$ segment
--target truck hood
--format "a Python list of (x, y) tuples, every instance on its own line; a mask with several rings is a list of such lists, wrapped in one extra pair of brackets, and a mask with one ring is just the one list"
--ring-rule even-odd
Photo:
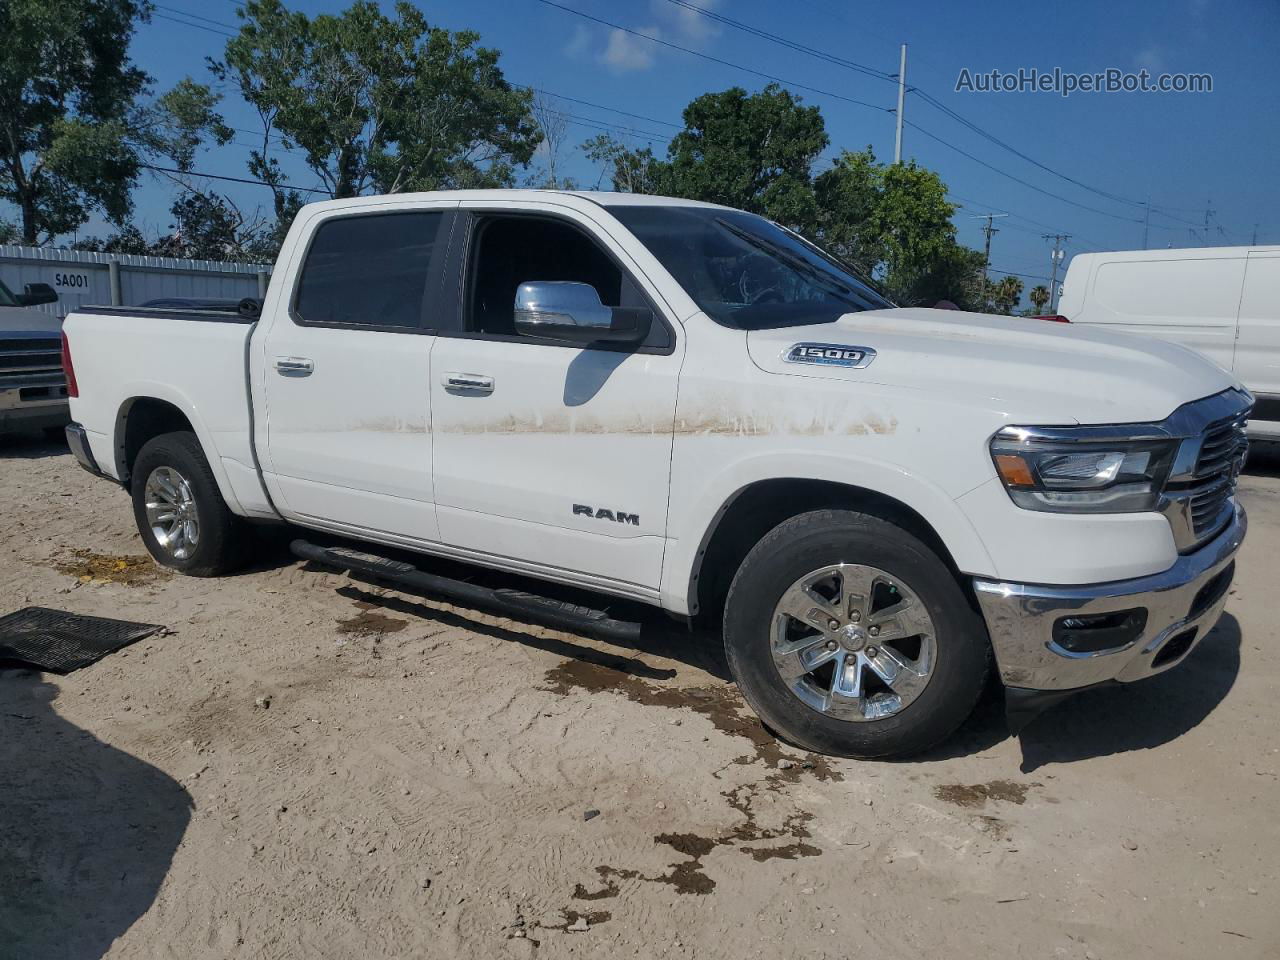
[[(751, 361), (767, 372), (783, 375), (837, 379), (933, 393), (946, 402), (980, 406), (1025, 424), (1120, 423), (1162, 420), (1181, 404), (1240, 385), (1230, 374), (1192, 350), (1168, 342), (1035, 319), (918, 308), (903, 308), (848, 314), (829, 324), (749, 331), (746, 338)], [(818, 343), (875, 349), (875, 359), (863, 369), (785, 361), (784, 356), (798, 343)]]
[(0, 307), (0, 338), (12, 335), (24, 337), (38, 336), (42, 334), (54, 337), (60, 336), (62, 322), (59, 318), (34, 309), (19, 307)]

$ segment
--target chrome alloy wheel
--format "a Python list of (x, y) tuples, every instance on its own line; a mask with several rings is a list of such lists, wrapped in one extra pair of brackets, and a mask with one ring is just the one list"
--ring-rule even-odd
[(189, 558), (199, 543), (199, 520), (195, 502), (189, 482), (173, 467), (162, 466), (154, 469), (147, 478), (144, 489), (145, 508), (148, 523), (157, 542), (173, 559), (181, 561)]
[(900, 579), (876, 567), (853, 564), (839, 564), (818, 569), (797, 580), (784, 593), (774, 609), (770, 635), (772, 657), (779, 674), (792, 693), (813, 709), (843, 721), (875, 720), (895, 715), (919, 696), (930, 680), (936, 657), (936, 636), (932, 619), (918, 595)]

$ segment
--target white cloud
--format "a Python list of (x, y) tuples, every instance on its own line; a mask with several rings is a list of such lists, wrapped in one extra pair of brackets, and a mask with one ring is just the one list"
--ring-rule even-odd
[[(666, 22), (677, 39), (688, 45), (699, 46), (719, 36), (722, 30), (722, 26), (709, 18), (688, 7), (675, 5), (662, 0), (651, 0), (651, 7), (656, 17)], [(717, 6), (718, 0), (685, 0), (692, 5), (710, 11)]]
[[(609, 33), (606, 47), (598, 59), (615, 72), (622, 73), (649, 69), (654, 64), (654, 44), (645, 39), (618, 29), (612, 29)], [(656, 25), (644, 28), (638, 28), (638, 32), (650, 36), (658, 37), (659, 31)]]
[[(634, 28), (634, 32), (613, 28), (606, 31), (604, 48), (595, 58), (615, 73), (639, 72), (652, 68), (660, 51), (657, 45), (644, 38), (664, 39), (682, 46), (702, 48), (721, 34), (723, 27), (696, 11), (660, 0), (649, 0), (654, 20), (652, 25)], [(593, 44), (598, 32), (579, 23), (564, 49), (567, 56), (581, 58)], [(712, 10), (721, 0), (687, 0), (703, 10)]]
[(1140, 50), (1135, 56), (1134, 61), (1136, 68), (1144, 68), (1153, 73), (1163, 72), (1166, 63), (1163, 50), (1159, 47), (1154, 45)]
[(575, 27), (570, 39), (564, 48), (565, 54), (574, 59), (578, 59), (587, 53), (591, 44), (591, 31), (585, 24), (579, 23)]

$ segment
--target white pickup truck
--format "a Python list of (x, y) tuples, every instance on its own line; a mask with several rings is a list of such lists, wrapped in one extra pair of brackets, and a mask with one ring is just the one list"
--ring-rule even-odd
[[(194, 576), (219, 575), (244, 559), (250, 521), (271, 521), (527, 575), (653, 605), (678, 618), (721, 617), (728, 660), (745, 699), (772, 728), (808, 749), (859, 757), (917, 752), (947, 736), (970, 714), (994, 662), (1019, 716), (1082, 686), (1141, 679), (1179, 664), (1220, 617), (1247, 521), (1234, 496), (1252, 398), (1230, 374), (1185, 348), (1087, 329), (941, 310), (898, 308), (800, 237), (750, 213), (690, 201), (604, 193), (481, 191), (357, 198), (306, 206), (290, 230), (265, 299), (242, 313), (87, 307), (65, 321), (74, 451), (83, 466), (130, 489), (141, 537), (157, 561)], [(369, 548), (327, 547), (297, 540), (295, 554), (531, 619), (613, 636), (633, 635), (637, 626), (598, 610), (438, 576)]]

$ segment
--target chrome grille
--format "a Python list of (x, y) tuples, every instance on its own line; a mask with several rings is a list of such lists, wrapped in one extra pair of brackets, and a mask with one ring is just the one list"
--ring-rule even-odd
[(10, 338), (0, 339), (0, 388), (61, 385), (64, 381), (61, 360), (61, 342), (59, 338), (44, 337)]
[(1188, 488), (1192, 526), (1198, 541), (1215, 532), (1225, 521), (1224, 508), (1235, 492), (1238, 472), (1247, 450), (1245, 431), (1246, 418), (1242, 416), (1212, 424), (1203, 432), (1193, 476), (1195, 481)]

